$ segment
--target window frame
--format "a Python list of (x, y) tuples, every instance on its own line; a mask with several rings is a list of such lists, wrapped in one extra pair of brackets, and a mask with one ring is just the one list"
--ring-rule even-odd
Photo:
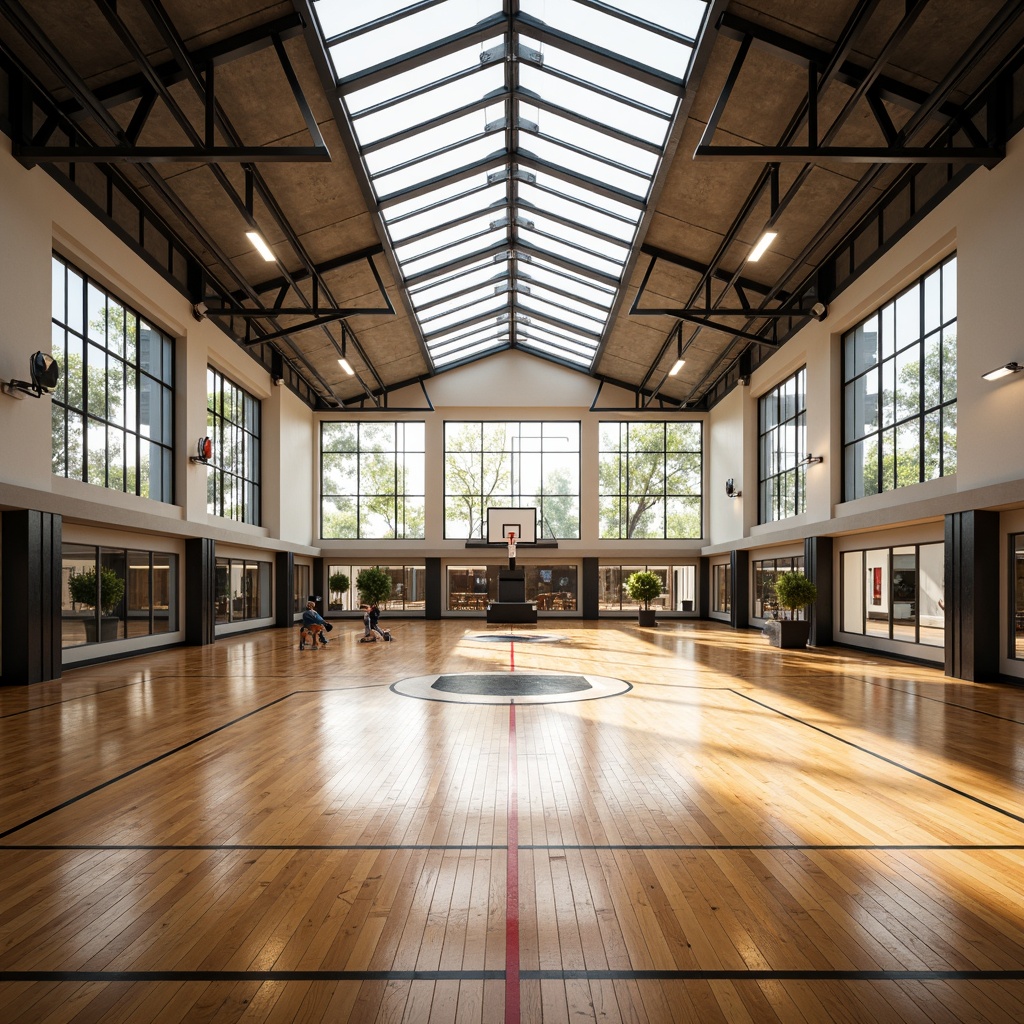
[[(421, 420), (376, 420), (324, 419), (320, 421), (319, 506), (319, 537), (324, 540), (400, 540), (421, 541), (425, 539), (426, 485), (426, 423)], [(364, 465), (368, 469), (370, 456), (376, 457), (392, 455), (394, 485), (390, 491), (380, 491), (373, 494), (363, 491)], [(363, 527), (368, 513), (368, 501), (390, 499), (394, 525), (393, 534), (381, 536)], [(341, 502), (353, 502), (356, 528), (353, 536), (344, 535), (340, 532), (325, 533), (325, 523), (328, 500), (341, 512)], [(328, 458), (338, 457), (340, 480), (345, 459), (353, 457), (355, 490), (349, 493), (326, 491), (324, 486), (328, 476)], [(377, 450), (362, 444), (363, 432), (384, 427), (394, 429), (394, 448)], [(325, 448), (325, 434), (334, 426), (350, 427), (355, 433), (355, 447), (344, 447), (344, 438), (338, 448)], [(423, 438), (422, 448), (408, 447), (409, 427), (417, 427)], [(418, 508), (421, 525), (418, 530), (409, 528), (410, 512)], [(421, 492), (407, 489), (410, 476), (415, 480), (417, 472), (424, 486)], [(408, 469), (412, 456), (418, 456), (421, 464), (410, 473)]]
[[(702, 420), (607, 420), (598, 422), (598, 487), (599, 541), (693, 540), (700, 540), (704, 535), (704, 512), (703, 489), (705, 447), (704, 424)], [(639, 427), (661, 427), (664, 441), (657, 453), (653, 450), (642, 454), (660, 454), (662, 458), (662, 488), (651, 494), (662, 507), (660, 536), (623, 536), (623, 523), (627, 521), (631, 498), (637, 496), (631, 491), (632, 479), (630, 469), (631, 455), (638, 454), (630, 446), (629, 431)], [(667, 482), (669, 474), (668, 461), (669, 454), (698, 456), (699, 467), (694, 476), (697, 482), (697, 491), (669, 491)], [(669, 533), (667, 507), (670, 499), (683, 499), (697, 502), (699, 528), (697, 534), (679, 535)], [(669, 448), (668, 429), (679, 425), (696, 428), (699, 436), (699, 448)], [(618, 491), (605, 491), (601, 482), (602, 467), (607, 456), (618, 461), (616, 474), (619, 484)], [(618, 525), (618, 533), (606, 532), (604, 509), (613, 501), (618, 503), (618, 511), (614, 518)], [(608, 427), (616, 427), (619, 436), (618, 447), (610, 450), (604, 447), (605, 432)]]
[[(916, 280), (841, 335), (842, 397), (843, 502), (875, 494), (887, 493), (920, 483), (953, 475), (956, 471), (957, 443), (957, 252), (952, 253), (920, 275)], [(907, 388), (895, 379), (901, 365), (909, 366), (917, 348), (918, 386), (915, 411), (900, 415), (899, 404), (908, 405)], [(928, 345), (934, 338), (938, 358), (937, 401), (926, 406)], [(874, 429), (854, 425), (855, 399), (862, 381), (864, 411), (859, 420), (870, 419), (868, 386), (874, 385)], [(912, 436), (916, 427), (917, 472), (915, 477), (904, 462), (906, 480), (900, 472), (900, 458), (914, 447), (901, 451), (901, 438)], [(932, 461), (928, 446), (927, 428), (937, 419), (938, 427), (937, 473), (925, 472)], [(870, 343), (868, 329), (874, 321), (874, 361), (860, 369), (857, 355)], [(891, 367), (892, 421), (886, 422), (884, 374)], [(917, 329), (911, 341), (900, 337), (902, 319), (914, 317), (916, 308)], [(938, 313), (937, 323), (930, 319), (929, 295), (932, 281), (937, 283), (937, 294), (932, 298)], [(876, 469), (873, 482), (865, 477), (866, 458), (874, 458)], [(892, 480), (886, 480), (885, 461), (892, 454)], [(888, 443), (892, 446), (892, 453), (883, 450)]]
[[(51, 255), (51, 348), (62, 370), (60, 382), (51, 397), (52, 474), (173, 505), (175, 493), (175, 338), (54, 249)], [(95, 315), (90, 321), (90, 304), (103, 301), (102, 330)], [(81, 375), (71, 379), (68, 370), (74, 354), (81, 359)], [(152, 358), (146, 362), (140, 355), (146, 331)], [(90, 452), (99, 452), (102, 435), (102, 465), (90, 460)], [(73, 435), (76, 422), (79, 452), (73, 459)], [(154, 398), (158, 399), (159, 414), (150, 415)], [(109, 314), (123, 316), (120, 330)], [(112, 484), (111, 477), (120, 472), (120, 485)], [(145, 425), (152, 431), (149, 437), (142, 432)], [(57, 291), (58, 272), (61, 276), (60, 295)], [(129, 356), (133, 344), (136, 358)], [(117, 385), (121, 397), (111, 387)]]
[[(758, 399), (758, 432), (759, 524), (777, 522), (802, 514), (806, 511), (807, 397), (806, 364)], [(784, 497), (791, 492), (781, 484), (792, 483), (793, 511), (786, 512), (783, 507)], [(795, 395), (794, 407), (786, 415), (787, 390), (791, 384)], [(787, 434), (793, 438), (792, 450), (787, 451), (785, 445)], [(774, 405), (774, 415), (769, 414), (769, 404)]]
[[(444, 539), (485, 540), (486, 514), (487, 507), (536, 507), (538, 514), (538, 539), (551, 539), (546, 530), (545, 502), (550, 499), (566, 499), (570, 502), (569, 519), (575, 514), (576, 533), (553, 538), (557, 540), (578, 540), (581, 533), (582, 423), (578, 420), (467, 420), (453, 419), (444, 421), (442, 434)], [(449, 491), (451, 475), (449, 455), (475, 454), (479, 456), (479, 493)], [(543, 493), (546, 458), (574, 456), (575, 492)], [(509, 455), (509, 488), (507, 493), (484, 493), (484, 457), (489, 454)], [(461, 500), (480, 513), (478, 530), (474, 533), (472, 528), (473, 516), (468, 519), (470, 536), (450, 531), (449, 523), (457, 518), (451, 514), (453, 500)], [(478, 427), (480, 446), (474, 449), (449, 449), (449, 430), (458, 427)], [(538, 456), (538, 472), (542, 493), (536, 494), (523, 490), (523, 457)], [(486, 446), (487, 427), (512, 428), (506, 435), (507, 447), (500, 452)], [(545, 440), (563, 438), (559, 432), (568, 430), (576, 435), (567, 437), (568, 447), (557, 449), (546, 449)], [(539, 442), (535, 450), (524, 445), (524, 438)], [(537, 433), (523, 433), (524, 426), (537, 427)], [(515, 443), (518, 438), (518, 452)]]
[[(208, 467), (207, 514), (257, 526), (261, 525), (261, 453), (262, 401), (215, 367), (207, 365), (207, 429), (213, 442), (213, 457)], [(234, 451), (241, 441), (241, 467), (225, 465), (227, 453)], [(240, 497), (238, 502), (232, 502), (232, 514), (225, 515), (225, 491)], [(227, 415), (224, 409), (242, 410), (241, 422)], [(226, 388), (232, 392), (230, 406), (225, 401)], [(212, 399), (215, 394), (219, 396), (219, 400)]]

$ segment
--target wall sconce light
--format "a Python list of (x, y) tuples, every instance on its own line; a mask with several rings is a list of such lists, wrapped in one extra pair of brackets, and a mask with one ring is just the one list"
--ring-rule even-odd
[(811, 306), (810, 313), (813, 318), (819, 321), (824, 320), (828, 314), (828, 307), (822, 302), (818, 301)]
[(1005, 364), (987, 372), (982, 375), (982, 379), (988, 381), (994, 381), (1004, 377), (1024, 370), (1024, 366), (1014, 361)]
[(190, 457), (190, 462), (206, 465), (208, 465), (212, 456), (213, 448), (212, 441), (210, 437), (205, 436), (198, 439), (197, 448), (197, 454)]
[(206, 316), (209, 307), (206, 302), (201, 301), (193, 305), (192, 310), (192, 315), (196, 321), (201, 322)]
[(25, 394), (38, 398), (55, 390), (60, 380), (60, 368), (55, 359), (48, 353), (38, 351), (30, 357), (30, 368), (29, 373), (31, 380), (27, 382), (19, 380), (0, 381), (0, 390), (13, 397), (20, 398)]
[(824, 462), (824, 456), (815, 456), (809, 453), (800, 461), (799, 465), (805, 465), (818, 464)]
[(742, 491), (735, 489), (733, 478), (727, 478), (725, 482), (725, 492), (729, 498), (738, 498), (742, 496)]

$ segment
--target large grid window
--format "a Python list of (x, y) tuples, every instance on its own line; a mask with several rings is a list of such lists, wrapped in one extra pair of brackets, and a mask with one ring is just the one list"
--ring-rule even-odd
[(844, 499), (849, 500), (956, 473), (957, 395), (957, 264), (955, 254), (933, 269), (843, 337), (844, 394)]
[(806, 421), (806, 368), (802, 368), (759, 399), (759, 521), (763, 523), (777, 521), (806, 512)]
[(209, 514), (257, 525), (260, 521), (260, 445), (261, 411), (260, 401), (212, 367), (207, 368), (208, 407), (207, 412), (207, 430), (213, 442), (213, 459), (208, 469), (207, 492), (207, 510)]
[(331, 539), (422, 539), (424, 535), (425, 458), (425, 426), (423, 422), (350, 422), (326, 421), (321, 424), (321, 537)]
[[(379, 569), (391, 577), (392, 587), (389, 597), (379, 605), (386, 611), (423, 611), (426, 603), (426, 575), (425, 564), (405, 565), (376, 565)], [(327, 612), (349, 612), (359, 610), (362, 600), (356, 587), (356, 581), (360, 572), (369, 566), (349, 563), (341, 564), (332, 562), (327, 565)]]
[[(755, 618), (765, 618), (777, 616), (779, 609), (776, 587), (776, 580), (780, 574), (795, 571), (804, 572), (804, 556), (793, 556), (753, 561), (754, 590), (752, 604), (752, 613)], [(806, 609), (798, 609), (793, 618), (800, 619), (806, 618)]]
[(498, 422), (454, 421), (445, 422), (445, 538), (482, 539), (487, 507), (536, 507), (538, 512), (538, 539), (574, 539), (580, 536), (580, 424), (573, 421)]
[(600, 483), (599, 510), (601, 539), (689, 539), (702, 537), (702, 425), (698, 422), (601, 422), (600, 427), (599, 471)]
[(727, 613), (731, 612), (732, 589), (731, 582), (731, 565), (727, 563), (720, 563), (712, 566), (712, 611)]
[(55, 253), (52, 259), (52, 351), (63, 372), (52, 398), (52, 471), (56, 475), (164, 502), (173, 502), (173, 418), (174, 348), (172, 339), (145, 321), (138, 313)]
[(651, 601), (650, 608), (662, 611), (694, 612), (696, 605), (696, 567), (691, 565), (615, 565), (600, 565), (598, 581), (598, 604), (600, 612), (634, 611), (641, 606), (627, 593), (627, 579), (636, 572), (653, 572), (663, 581), (661, 595)]

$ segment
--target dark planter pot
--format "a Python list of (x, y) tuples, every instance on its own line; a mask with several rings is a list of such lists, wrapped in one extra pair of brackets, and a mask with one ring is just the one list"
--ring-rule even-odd
[(803, 620), (777, 620), (771, 619), (766, 622), (763, 631), (772, 646), (789, 649), (798, 649), (806, 647), (810, 630), (810, 622)]
[(115, 616), (103, 616), (100, 622), (98, 632), (95, 618), (86, 619), (84, 623), (87, 642), (91, 643), (112, 641), (118, 639), (119, 618)]
[(657, 626), (656, 613), (656, 609), (638, 609), (638, 624), (643, 627), (652, 627)]

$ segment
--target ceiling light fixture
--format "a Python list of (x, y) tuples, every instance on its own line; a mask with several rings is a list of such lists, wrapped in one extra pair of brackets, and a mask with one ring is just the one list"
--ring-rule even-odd
[(777, 236), (778, 232), (772, 231), (765, 231), (753, 248), (747, 258), (748, 262), (757, 262), (772, 243)]
[(270, 262), (275, 261), (275, 257), (268, 245), (259, 232), (255, 231), (247, 231), (246, 236), (265, 261)]
[(670, 376), (676, 376), (685, 364), (682, 353), (682, 336), (680, 331), (677, 337), (677, 357), (668, 374)]
[(356, 372), (347, 359), (346, 333), (343, 329), (342, 336), (342, 343), (341, 356), (338, 361), (340, 366), (346, 374), (353, 376)]
[(994, 381), (1004, 377), (1024, 370), (1024, 366), (1014, 361), (1005, 364), (987, 372), (982, 375), (982, 379), (988, 381)]

